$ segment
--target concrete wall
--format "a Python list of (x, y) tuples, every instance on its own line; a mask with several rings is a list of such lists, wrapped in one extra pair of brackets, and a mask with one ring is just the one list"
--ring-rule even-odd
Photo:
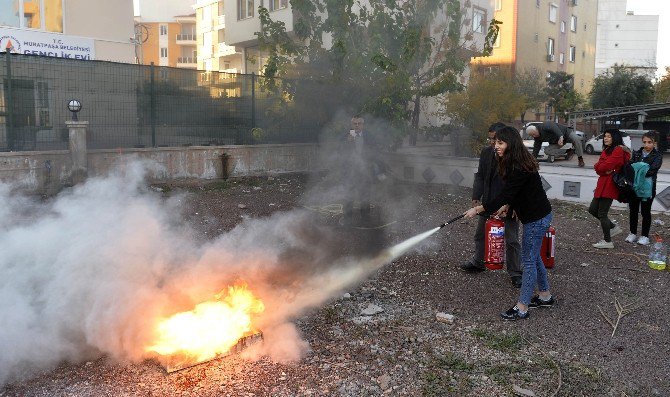
[[(473, 182), (479, 159), (473, 158), (449, 157), (445, 156), (420, 154), (387, 154), (387, 163), (391, 168), (394, 176), (402, 180), (420, 183), (426, 183), (434, 176), (430, 183), (449, 184), (472, 188)], [(597, 178), (592, 168), (579, 168), (575, 166), (564, 166), (556, 164), (541, 163), (540, 174), (545, 182), (546, 193), (549, 198), (586, 204), (591, 202), (596, 184)], [(652, 205), (652, 210), (661, 212), (670, 213), (670, 171), (660, 170), (658, 174), (657, 185), (657, 196)], [(613, 207), (625, 208), (627, 205), (615, 201)], [(664, 199), (664, 193), (668, 194), (668, 199)], [(462, 204), (467, 208), (469, 202)]]
[[(295, 144), (291, 145), (266, 145), (140, 149), (114, 150), (89, 150), (87, 156), (87, 177), (104, 176), (116, 165), (126, 163), (132, 159), (144, 159), (152, 161), (158, 165), (148, 176), (155, 181), (166, 181), (176, 179), (218, 179), (224, 177), (222, 156), (227, 153), (228, 157), (226, 173), (233, 177), (264, 175), (275, 173), (308, 172), (315, 169), (318, 150), (316, 144)], [(73, 183), (71, 152), (66, 151), (0, 153), (0, 181), (7, 183), (15, 183), (24, 190), (40, 193), (52, 193)]]

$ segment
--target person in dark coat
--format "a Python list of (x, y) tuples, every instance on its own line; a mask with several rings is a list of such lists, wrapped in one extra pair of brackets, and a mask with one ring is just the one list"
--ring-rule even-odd
[[(488, 132), (488, 145), (482, 149), (479, 159), (478, 169), (475, 175), (473, 186), (472, 205), (475, 206), (492, 199), (502, 191), (503, 183), (497, 171), (497, 161), (494, 149), (495, 138), (495, 132), (506, 125), (499, 122), (491, 125)], [(520, 247), (518, 235), (519, 224), (510, 212), (504, 217), (505, 229), (506, 267), (513, 286), (520, 288), (522, 281), (522, 271), (520, 261)], [(485, 224), (491, 213), (485, 212), (479, 215), (474, 237), (475, 248), (474, 257), (461, 265), (461, 269), (467, 272), (479, 272), (485, 270), (484, 261), (484, 252)]]
[(386, 178), (384, 163), (380, 160), (379, 155), (383, 146), (378, 138), (364, 129), (364, 121), (362, 117), (356, 116), (351, 119), (351, 130), (342, 138), (343, 150), (341, 154), (346, 160), (346, 167), (343, 171), (344, 183), (349, 196), (343, 204), (343, 218), (345, 223), (352, 224), (355, 200), (358, 202), (362, 221), (369, 221), (372, 208), (372, 191), (373, 185)]
[(603, 137), (603, 151), (598, 161), (595, 163), (594, 168), (598, 176), (596, 188), (594, 191), (594, 196), (588, 210), (590, 214), (599, 220), (603, 233), (603, 239), (592, 246), (601, 249), (613, 249), (614, 245), (611, 238), (616, 235), (622, 233), (622, 229), (608, 218), (608, 213), (613, 201), (619, 198), (619, 190), (613, 179), (613, 173), (619, 172), (624, 165), (628, 162), (631, 156), (630, 149), (623, 144), (623, 137), (621, 132), (617, 129), (605, 130)]
[(514, 211), (523, 225), (521, 259), (523, 266), (522, 285), (517, 304), (500, 315), (505, 320), (513, 320), (529, 318), (528, 308), (552, 307), (555, 301), (550, 292), (547, 272), (540, 254), (543, 239), (552, 220), (552, 208), (542, 184), (537, 161), (524, 146), (518, 131), (512, 127), (503, 127), (495, 133), (495, 146), (498, 162), (498, 172), (504, 183), (502, 191), (491, 200), (475, 206), (463, 214), (469, 218), (484, 212), (503, 214)]
[(549, 146), (545, 150), (545, 155), (552, 155), (556, 156), (566, 154), (561, 147), (567, 143), (572, 143), (574, 153), (578, 155), (578, 167), (584, 167), (585, 165), (583, 158), (583, 146), (581, 137), (572, 129), (554, 122), (547, 121), (537, 126), (533, 125), (527, 127), (526, 131), (528, 135), (534, 138), (533, 156), (537, 158), (543, 142), (548, 142)]
[[(647, 245), (650, 243), (649, 234), (651, 223), (651, 209), (654, 198), (656, 194), (656, 183), (658, 170), (661, 168), (663, 159), (661, 153), (657, 150), (656, 146), (658, 138), (658, 134), (652, 130), (644, 134), (642, 138), (642, 147), (632, 153), (630, 163), (643, 162), (649, 164), (649, 169), (644, 177), (652, 179), (652, 197), (643, 201), (637, 196), (633, 196), (629, 197), (629, 222), (630, 232), (625, 241), (631, 243), (636, 243), (642, 245)], [(641, 234), (639, 238), (637, 236), (638, 214), (641, 208), (642, 222)]]

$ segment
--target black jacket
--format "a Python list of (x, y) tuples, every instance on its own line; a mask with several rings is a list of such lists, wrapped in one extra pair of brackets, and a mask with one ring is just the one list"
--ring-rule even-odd
[(642, 154), (644, 148), (640, 148), (640, 149), (633, 152), (629, 163), (642, 162), (649, 164), (649, 169), (647, 173), (646, 172), (646, 177), (652, 177), (652, 197), (656, 196), (656, 183), (658, 170), (661, 168), (663, 159), (661, 153), (655, 148), (650, 152), (645, 159)]
[[(478, 169), (474, 176), (473, 191), (472, 199), (485, 203), (489, 201), (501, 193), (503, 188), (503, 183), (498, 173), (498, 167), (494, 149), (490, 144), (482, 149), (479, 159)], [(488, 216), (491, 213), (485, 212), (479, 215)]]
[(488, 203), (482, 203), (486, 212), (494, 212), (504, 205), (509, 204), (510, 208), (509, 211), (515, 211), (522, 224), (526, 224), (541, 219), (550, 213), (552, 209), (544, 189), (538, 172), (528, 172), (516, 169), (509, 171), (504, 181), (503, 191)]
[(550, 144), (557, 144), (560, 138), (563, 138), (564, 143), (571, 141), (569, 137), (570, 132), (568, 128), (553, 122), (545, 122), (536, 126), (540, 135), (534, 139), (533, 156), (537, 157), (544, 141)]

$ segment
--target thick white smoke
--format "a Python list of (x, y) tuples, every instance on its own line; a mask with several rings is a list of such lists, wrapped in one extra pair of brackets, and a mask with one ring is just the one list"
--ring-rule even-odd
[(308, 309), (322, 304), (348, 286), (359, 281), (379, 266), (381, 262), (342, 257), (332, 234), (326, 229), (316, 226), (308, 213), (298, 210), (276, 214), (266, 219), (249, 220), (216, 239), (205, 243), (198, 242), (180, 217), (186, 200), (176, 197), (166, 200), (145, 186), (145, 165), (134, 163), (106, 178), (96, 178), (63, 193), (46, 204), (14, 194), (7, 185), (0, 185), (0, 252), (0, 315), (3, 325), (0, 329), (0, 385), (52, 368), (64, 361), (75, 362), (92, 359), (106, 354), (119, 359), (140, 360), (147, 357), (144, 349), (152, 338), (152, 332), (158, 318), (194, 307), (238, 280), (245, 281), (267, 306), (257, 325), (265, 334), (265, 342), (254, 355), (266, 354), (277, 360), (296, 360), (308, 347), (290, 321)]

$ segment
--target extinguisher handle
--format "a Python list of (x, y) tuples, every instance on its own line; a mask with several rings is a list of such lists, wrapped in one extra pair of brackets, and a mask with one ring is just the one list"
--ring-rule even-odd
[(450, 219), (440, 226), (440, 228), (445, 227), (445, 226), (450, 224), (464, 217), (465, 215), (466, 214), (462, 214)]

